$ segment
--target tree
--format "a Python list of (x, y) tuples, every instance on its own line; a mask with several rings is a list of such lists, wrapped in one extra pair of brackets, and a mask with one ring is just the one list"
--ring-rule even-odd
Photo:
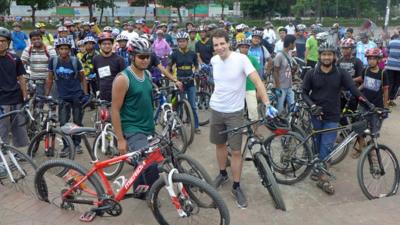
[(226, 6), (230, 4), (233, 4), (233, 0), (218, 0), (217, 3), (221, 3), (220, 4), (222, 8), (221, 16), (221, 20), (224, 20), (224, 16), (225, 12), (224, 11)]
[(91, 21), (93, 17), (93, 8), (98, 1), (102, 1), (100, 0), (80, 0), (80, 2), (88, 7), (89, 15), (89, 20)]
[(45, 10), (55, 6), (55, 1), (53, 0), (18, 0), (17, 3), (19, 5), (28, 5), (31, 7), (32, 15), (31, 14), (32, 20), (33, 27), (36, 21), (36, 15), (35, 15), (37, 10)]
[(180, 10), (182, 6), (185, 6), (191, 3), (191, 0), (164, 0), (163, 3), (164, 6), (171, 6), (177, 8), (179, 20), (181, 24), (182, 21), (182, 17), (181, 12)]
[(96, 7), (101, 9), (100, 19), (99, 24), (101, 24), (102, 23), (102, 19), (105, 7), (106, 8), (111, 8), (115, 7), (114, 1), (112, 0), (98, 0), (96, 3)]
[(11, 4), (10, 0), (0, 0), (0, 6), (1, 4), (0, 10), (0, 14), (5, 14), (9, 15), (10, 13), (10, 4)]

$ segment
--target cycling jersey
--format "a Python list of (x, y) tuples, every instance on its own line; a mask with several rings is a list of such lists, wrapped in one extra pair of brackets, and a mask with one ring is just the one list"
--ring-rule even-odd
[(200, 57), (203, 63), (208, 64), (210, 64), (210, 61), (213, 56), (213, 51), (212, 40), (207, 38), (206, 40), (200, 40), (195, 44), (196, 52), (200, 54)]
[(100, 55), (98, 54), (100, 53), (94, 50), (93, 52), (89, 53), (88, 52), (84, 54), (83, 55), (81, 60), (84, 71), (84, 74), (86, 77), (93, 78), (97, 75), (96, 74), (94, 70), (93, 60), (96, 55)]
[[(180, 49), (176, 50), (174, 50), (170, 57), (169, 65), (172, 66), (172, 65), (176, 65), (177, 71), (177, 75), (178, 79), (182, 77), (191, 77), (193, 74), (193, 69), (198, 63), (198, 61), (196, 53), (188, 49), (184, 52)], [(194, 81), (186, 84), (190, 86), (194, 85)]]
[(338, 62), (337, 65), (341, 68), (347, 71), (351, 76), (353, 78), (357, 77), (361, 75), (363, 69), (363, 65), (361, 61), (357, 58), (351, 57), (353, 58), (347, 59), (346, 59), (342, 57)]
[(130, 66), (131, 64), (130, 56), (128, 52), (127, 48), (119, 48), (116, 50), (116, 54), (123, 58), (125, 63), (125, 66)]

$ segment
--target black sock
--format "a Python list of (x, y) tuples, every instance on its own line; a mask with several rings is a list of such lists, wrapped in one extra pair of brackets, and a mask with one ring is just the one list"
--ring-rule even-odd
[(220, 174), (223, 176), (228, 176), (226, 169), (222, 170), (220, 170)]
[(233, 182), (233, 189), (238, 189), (236, 188), (240, 187), (240, 182)]

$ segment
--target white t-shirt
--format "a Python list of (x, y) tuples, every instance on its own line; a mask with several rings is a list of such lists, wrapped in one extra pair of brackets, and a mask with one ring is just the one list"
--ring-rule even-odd
[(274, 30), (272, 29), (265, 29), (263, 35), (263, 39), (267, 39), (267, 40), (270, 44), (274, 44), (276, 40), (276, 35)]
[(286, 25), (285, 27), (287, 30), (287, 34), (290, 35), (295, 35), (295, 26), (294, 25), (290, 26), (291, 25)]
[(212, 57), (211, 62), (213, 70), (213, 74), (215, 86), (215, 88), (210, 100), (210, 107), (214, 110), (219, 112), (228, 113), (236, 112), (242, 110), (244, 107), (245, 95), (246, 77), (251, 73), (256, 71), (254, 67), (251, 62), (246, 55), (235, 52), (231, 52), (228, 58), (223, 61), (218, 54)]
[(284, 47), (283, 41), (282, 40), (278, 40), (275, 45), (274, 52), (277, 53), (280, 51), (283, 51)]
[(135, 31), (130, 32), (128, 31), (122, 31), (121, 34), (122, 35), (126, 36), (127, 38), (128, 36), (129, 42), (130, 43), (135, 39), (139, 38), (138, 32), (137, 34)]

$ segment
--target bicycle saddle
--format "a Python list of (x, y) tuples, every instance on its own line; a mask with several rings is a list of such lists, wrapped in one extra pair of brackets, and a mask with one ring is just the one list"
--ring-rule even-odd
[(61, 127), (61, 130), (64, 134), (69, 135), (73, 135), (85, 133), (95, 133), (96, 131), (96, 129), (92, 127), (81, 127), (73, 123), (66, 123), (65, 125)]

